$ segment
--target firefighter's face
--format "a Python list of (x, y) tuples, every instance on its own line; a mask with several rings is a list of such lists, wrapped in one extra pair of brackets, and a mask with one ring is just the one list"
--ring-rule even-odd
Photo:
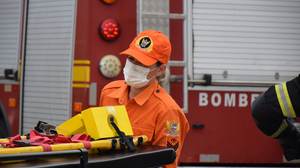
[(157, 73), (159, 69), (159, 67), (158, 69), (156, 63), (150, 66), (146, 66), (144, 65), (136, 59), (134, 57), (130, 56), (128, 56), (128, 61), (129, 61), (133, 64), (146, 68), (148, 68), (150, 71), (147, 76), (147, 79), (150, 79), (152, 80), (148, 82), (151, 83), (153, 82), (150, 82), (155, 80), (155, 78), (151, 79), (151, 78), (156, 75), (157, 77), (158, 73)]

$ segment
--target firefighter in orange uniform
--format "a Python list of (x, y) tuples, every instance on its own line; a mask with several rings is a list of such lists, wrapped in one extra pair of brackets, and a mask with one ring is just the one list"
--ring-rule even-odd
[(149, 140), (145, 144), (150, 145), (171, 147), (176, 151), (177, 157), (174, 163), (166, 166), (167, 167), (177, 167), (177, 164), (183, 144), (185, 136), (189, 129), (189, 124), (184, 114), (181, 109), (169, 94), (160, 86), (164, 84), (163, 80), (166, 78), (166, 64), (167, 64), (171, 54), (171, 45), (168, 38), (159, 31), (149, 30), (142, 32), (133, 40), (128, 49), (119, 54), (128, 56), (125, 66), (123, 70), (125, 80), (114, 81), (105, 86), (101, 93), (100, 102), (100, 106), (106, 106), (125, 105), (132, 127), (134, 135), (147, 135)]
[(299, 123), (292, 122), (296, 117), (300, 117), (300, 73), (299, 76), (287, 82), (271, 86), (271, 87), (255, 99), (252, 105), (252, 115), (255, 122), (259, 129), (266, 135), (279, 140), (279, 142), (283, 150), (286, 160), (291, 161), (289, 160), (300, 159), (300, 131), (294, 126)]

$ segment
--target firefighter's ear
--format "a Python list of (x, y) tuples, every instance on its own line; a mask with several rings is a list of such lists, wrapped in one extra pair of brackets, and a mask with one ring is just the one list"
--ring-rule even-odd
[(159, 68), (158, 66), (158, 70), (156, 75), (159, 76), (163, 74), (164, 74), (164, 71), (165, 73), (167, 66), (166, 68), (166, 64), (162, 64)]

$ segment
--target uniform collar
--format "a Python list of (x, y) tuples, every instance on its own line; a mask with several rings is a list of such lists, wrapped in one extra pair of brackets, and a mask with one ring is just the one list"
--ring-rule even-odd
[(138, 104), (141, 106), (148, 100), (153, 93), (155, 89), (156, 89), (158, 84), (157, 80), (156, 80), (142, 92), (140, 94), (133, 98), (136, 102)]
[[(155, 81), (142, 92), (140, 94), (133, 98), (136, 102), (138, 104), (141, 106), (148, 100), (153, 93), (156, 88), (157, 88), (158, 82), (156, 79)], [(129, 85), (126, 83), (124, 83), (124, 85), (112, 92), (107, 96), (119, 99), (119, 103), (122, 104), (128, 96)]]
[(129, 86), (125, 81), (124, 79), (124, 85), (123, 85), (119, 88), (109, 94), (108, 96), (113, 98), (120, 99), (118, 100), (120, 104), (122, 104), (126, 101), (125, 100), (128, 96), (128, 92)]

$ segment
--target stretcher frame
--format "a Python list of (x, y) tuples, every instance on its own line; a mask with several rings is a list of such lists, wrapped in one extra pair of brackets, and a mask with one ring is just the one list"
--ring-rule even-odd
[(82, 168), (105, 167), (113, 168), (122, 167), (141, 168), (145, 167), (159, 167), (165, 165), (171, 164), (175, 161), (176, 157), (176, 152), (171, 148), (156, 146), (145, 145), (141, 145), (136, 147), (136, 151), (132, 152), (127, 152), (129, 151), (125, 149), (121, 150), (111, 150), (101, 154), (88, 154), (88, 151), (85, 149), (74, 150), (58, 151), (46, 152), (26, 153), (18, 154), (0, 155), (0, 161), (6, 160), (27, 160), (22, 162), (6, 163), (0, 163), (0, 167), (3, 168), (13, 167), (34, 168), (42, 167), (45, 168), (73, 168), (78, 167)]

